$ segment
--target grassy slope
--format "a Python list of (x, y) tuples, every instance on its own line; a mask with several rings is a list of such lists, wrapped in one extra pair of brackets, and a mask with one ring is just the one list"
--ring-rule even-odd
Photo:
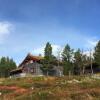
[(37, 77), (31, 78), (33, 77), (25, 78), (7, 79), (0, 79), (0, 91), (1, 93), (0, 100), (100, 100), (100, 80), (98, 79), (93, 79), (89, 77), (76, 77), (68, 78), (67, 76), (65, 77), (58, 78), (54, 77)]

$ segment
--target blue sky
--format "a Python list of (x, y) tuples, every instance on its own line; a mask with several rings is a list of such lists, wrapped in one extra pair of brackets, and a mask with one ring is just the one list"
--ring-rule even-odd
[(38, 55), (39, 53), (43, 53), (43, 49), (45, 45), (48, 41), (52, 44), (53, 48), (53, 52), (56, 53), (57, 49), (58, 48), (62, 48), (68, 43), (73, 49), (80, 48), (86, 50), (94, 47), (99, 39), (100, 37), (100, 0), (0, 0), (0, 56), (8, 56), (14, 59), (18, 65), (21, 62), (27, 54), (29, 52), (30, 52), (35, 55)]

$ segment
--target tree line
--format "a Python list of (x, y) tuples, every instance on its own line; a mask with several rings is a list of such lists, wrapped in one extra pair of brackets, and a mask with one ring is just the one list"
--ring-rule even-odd
[[(58, 56), (53, 55), (52, 50), (53, 49), (51, 44), (48, 41), (47, 43), (44, 50), (44, 60), (42, 61), (43, 63), (43, 67), (41, 67), (41, 68), (45, 75), (49, 75), (47, 74), (50, 73), (54, 66), (55, 65), (59, 67), (63, 67), (63, 74), (66, 75), (72, 74), (76, 74), (80, 75), (85, 74), (85, 71), (86, 65), (90, 64), (91, 66), (91, 74), (93, 74), (93, 68), (92, 63), (96, 63), (98, 68), (100, 68), (100, 42), (99, 40), (96, 46), (95, 46), (93, 54), (92, 53), (90, 50), (89, 54), (90, 52), (90, 56), (88, 56), (85, 54), (84, 54), (83, 50), (78, 49), (76, 50), (72, 49), (69, 44), (65, 45), (65, 46), (62, 51), (60, 50), (58, 50), (57, 54)], [(8, 57), (1, 57), (0, 60), (0, 77), (8, 77), (10, 73), (10, 71), (17, 68), (16, 64), (13, 60)]]
[(44, 60), (43, 67), (41, 68), (43, 72), (47, 75), (48, 75), (48, 74), (52, 69), (54, 65), (55, 61), (57, 66), (58, 63), (58, 66), (62, 66), (63, 68), (63, 74), (66, 75), (72, 74), (76, 74), (80, 75), (85, 74), (85, 67), (90, 64), (91, 68), (90, 71), (91, 69), (91, 74), (93, 74), (93, 70), (92, 66), (93, 68), (92, 64), (95, 63), (99, 66), (96, 67), (99, 67), (100, 65), (100, 42), (99, 40), (96, 46), (93, 51), (95, 52), (93, 52), (89, 51), (89, 56), (86, 56), (88, 55), (84, 53), (84, 51), (79, 49), (75, 50), (71, 48), (69, 44), (65, 45), (65, 46), (62, 52), (60, 51), (58, 52), (58, 56), (56, 57), (53, 55), (52, 50), (53, 49), (51, 44), (48, 41), (47, 43), (44, 50)]
[(10, 71), (16, 68), (16, 64), (13, 60), (13, 59), (8, 58), (10, 57), (1, 57), (0, 62), (0, 77), (8, 77), (10, 75)]

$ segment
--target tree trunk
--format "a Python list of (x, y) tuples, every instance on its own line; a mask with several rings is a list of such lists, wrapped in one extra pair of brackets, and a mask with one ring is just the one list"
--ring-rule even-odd
[(83, 76), (85, 73), (85, 66), (83, 66)]
[(48, 70), (47, 72), (47, 77), (48, 75)]
[(93, 76), (93, 71), (92, 62), (91, 65), (91, 73)]
[(69, 75), (69, 79), (71, 76), (71, 71), (69, 71), (68, 73)]

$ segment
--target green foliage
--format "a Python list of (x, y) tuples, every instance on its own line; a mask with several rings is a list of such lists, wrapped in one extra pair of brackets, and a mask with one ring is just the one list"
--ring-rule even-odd
[(49, 62), (52, 60), (52, 47), (50, 43), (48, 41), (45, 48), (45, 54), (44, 52), (45, 58), (45, 60)]
[(5, 94), (7, 94), (13, 92), (13, 90), (9, 90), (5, 89), (7, 90), (0, 90), (0, 93)]
[(81, 57), (82, 58), (81, 50), (79, 48), (74, 54), (74, 62), (78, 65), (76, 66), (80, 66), (82, 61)]
[(48, 63), (44, 63), (43, 66), (42, 68), (41, 66), (42, 72), (43, 70), (44, 75), (49, 75), (49, 74), (52, 70), (54, 65), (50, 63), (46, 64)]
[(52, 56), (52, 47), (50, 43), (48, 41), (44, 50), (44, 57), (45, 59), (43, 61), (43, 66), (41, 68), (44, 74), (47, 75), (48, 75), (48, 73), (52, 70), (53, 66), (53, 64), (56, 60), (56, 58), (53, 54)]
[(66, 75), (70, 72), (74, 71), (73, 70), (72, 60), (73, 48), (72, 50), (68, 44), (67, 44), (64, 49), (62, 54), (63, 68), (63, 74)]
[(72, 50), (68, 44), (67, 44), (64, 49), (62, 55), (62, 60), (66, 62), (67, 60), (67, 62), (71, 62), (72, 55), (73, 53), (73, 48)]
[(64, 75), (68, 75), (69, 73), (72, 74), (69, 72), (73, 72), (73, 64), (69, 62), (64, 62), (63, 65), (63, 73)]
[(100, 41), (99, 41), (96, 46), (95, 48), (94, 57), (95, 62), (100, 66)]
[(47, 92), (40, 92), (36, 95), (40, 98), (39, 99), (43, 100), (47, 100), (48, 96), (49, 98), (49, 93)]
[(82, 59), (82, 53), (80, 49), (78, 49), (74, 54), (74, 67), (77, 71), (78, 74), (81, 74), (82, 72), (82, 68), (83, 64)]
[(13, 60), (13, 59), (8, 58), (10, 57), (2, 57), (0, 60), (0, 77), (8, 77), (11, 70), (15, 69), (16, 68), (16, 64)]

